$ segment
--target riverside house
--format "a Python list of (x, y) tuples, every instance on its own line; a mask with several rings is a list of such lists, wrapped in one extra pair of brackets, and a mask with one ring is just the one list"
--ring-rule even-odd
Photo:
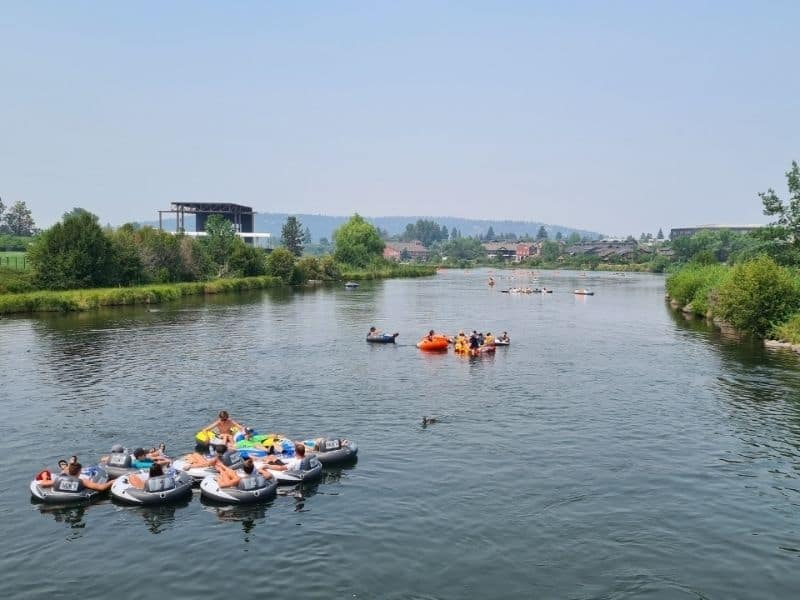
[(428, 259), (428, 249), (420, 242), (416, 240), (410, 242), (387, 242), (385, 246), (383, 254), (384, 258), (398, 262), (403, 261), (416, 261), (423, 262)]

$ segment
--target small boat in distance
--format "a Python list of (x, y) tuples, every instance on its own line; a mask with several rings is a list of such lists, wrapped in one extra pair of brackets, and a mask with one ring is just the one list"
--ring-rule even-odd
[(357, 282), (349, 281), (344, 284), (345, 289), (349, 289), (351, 290), (356, 289), (360, 286)]
[(574, 295), (578, 295), (593, 296), (594, 292), (587, 289), (578, 289), (574, 290)]

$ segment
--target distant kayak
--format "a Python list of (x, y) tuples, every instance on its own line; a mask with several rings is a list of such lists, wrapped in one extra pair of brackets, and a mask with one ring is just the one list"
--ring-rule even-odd
[(574, 290), (574, 295), (578, 295), (593, 296), (594, 292), (587, 289), (578, 289)]

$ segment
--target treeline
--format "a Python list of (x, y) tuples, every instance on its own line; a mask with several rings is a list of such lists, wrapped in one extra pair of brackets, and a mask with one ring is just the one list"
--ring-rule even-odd
[(800, 205), (800, 169), (797, 162), (792, 162), (792, 168), (786, 173), (790, 200), (785, 204), (772, 189), (760, 194), (765, 215), (778, 217), (771, 225), (746, 236), (722, 232), (712, 235), (702, 232), (690, 238), (675, 240), (672, 247), (684, 259), (689, 259), (684, 266), (669, 276), (666, 283), (667, 291), (672, 301), (687, 312), (706, 317), (719, 319), (742, 331), (765, 337), (800, 343), (800, 213), (795, 208)]
[(312, 281), (337, 281), (345, 270), (352, 278), (366, 278), (433, 274), (433, 267), (410, 268), (387, 262), (382, 256), (384, 244), (375, 228), (357, 214), (334, 233), (335, 253), (323, 256), (299, 256), (307, 236), (296, 219), (290, 217), (283, 231), (285, 246), (277, 248), (268, 253), (263, 249), (247, 244), (238, 236), (232, 223), (220, 215), (213, 215), (207, 220), (205, 236), (199, 237), (168, 233), (152, 227), (127, 224), (115, 229), (101, 227), (96, 216), (84, 209), (75, 209), (63, 216), (61, 221), (35, 237), (26, 248), (30, 270), (23, 272), (0, 268), (0, 293), (15, 293), (39, 290), (71, 290), (212, 281), (217, 280), (269, 276), (288, 284), (301, 284)]

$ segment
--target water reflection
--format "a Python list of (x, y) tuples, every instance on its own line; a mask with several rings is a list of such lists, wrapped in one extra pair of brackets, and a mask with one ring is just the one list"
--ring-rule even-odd
[(186, 508), (191, 503), (191, 496), (164, 505), (154, 506), (133, 506), (113, 500), (115, 505), (123, 506), (130, 510), (135, 512), (141, 516), (145, 523), (148, 530), (155, 535), (162, 533), (170, 529), (175, 521), (175, 514), (178, 509)]
[(31, 497), (31, 504), (36, 504), (40, 514), (52, 516), (56, 522), (65, 524), (71, 529), (84, 529), (86, 526), (84, 519), (88, 504), (52, 505), (43, 503)]

